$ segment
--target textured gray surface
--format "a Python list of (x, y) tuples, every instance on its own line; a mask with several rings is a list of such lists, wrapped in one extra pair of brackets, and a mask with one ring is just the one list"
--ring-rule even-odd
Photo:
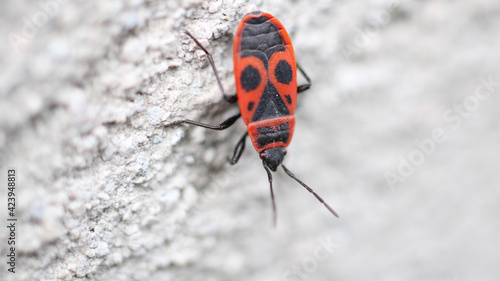
[[(0, 47), (0, 112), (1, 182), (4, 187), (7, 167), (16, 168), (18, 176), (19, 261), (16, 275), (6, 274), (5, 261), (7, 232), (0, 227), (0, 275), (2, 280), (372, 280), (445, 281), (498, 280), (500, 253), (499, 121), (500, 89), (499, 17), (500, 5), (496, 0), (465, 1), (255, 1), (44, 1), (3, 1), (0, 5), (0, 33), (4, 39)], [(313, 79), (313, 89), (299, 97), (295, 135), (285, 162), (289, 168), (327, 200), (342, 217), (336, 220), (308, 193), (281, 171), (275, 175), (279, 227), (272, 229), (268, 182), (258, 156), (249, 145), (238, 165), (228, 166), (227, 159), (244, 128), (242, 122), (224, 132), (208, 132), (199, 128), (179, 127), (165, 130), (160, 125), (179, 118), (190, 118), (216, 124), (237, 111), (223, 102), (205, 57), (181, 31), (188, 29), (212, 52), (226, 89), (233, 92), (231, 41), (236, 25), (246, 12), (259, 9), (272, 13), (282, 21), (293, 39), (297, 59)], [(0, 222), (6, 223), (6, 188), (0, 189)], [(23, 37), (18, 46), (10, 44), (14, 34)]]

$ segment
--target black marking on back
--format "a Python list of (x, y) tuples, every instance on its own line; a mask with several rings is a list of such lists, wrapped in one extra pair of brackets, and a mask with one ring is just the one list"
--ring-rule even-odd
[(249, 24), (245, 26), (242, 33), (241, 42), (241, 51), (246, 50), (258, 50), (264, 52), (268, 49), (276, 45), (282, 45), (282, 39), (275, 25), (270, 22), (266, 21), (261, 23), (255, 24)]
[(276, 126), (276, 130), (281, 131), (287, 130), (289, 127), (289, 123), (287, 122)]
[(275, 128), (271, 126), (272, 127), (260, 127), (256, 128), (259, 133), (263, 134), (272, 133), (276, 131), (276, 129)]
[(284, 60), (280, 60), (276, 66), (274, 74), (278, 82), (284, 84), (288, 84), (292, 81), (293, 77), (293, 73), (292, 68), (288, 62)]
[[(246, 21), (246, 23), (253, 24), (259, 24), (268, 20), (268, 18), (264, 16), (256, 18), (251, 18)], [(261, 13), (262, 12), (257, 12), (257, 14)]]
[[(283, 40), (276, 26), (272, 23), (267, 21), (267, 17), (253, 18), (252, 24), (248, 24), (243, 27), (243, 29), (240, 46), (240, 58), (251, 56), (258, 58), (263, 62), (266, 69), (268, 69), (268, 63), (271, 56), (277, 52), (284, 52), (287, 50), (283, 44)], [(261, 21), (256, 19), (263, 19)], [(251, 23), (248, 20), (247, 23)]]
[[(240, 51), (240, 57), (244, 57), (253, 56), (261, 60), (268, 71), (269, 59), (275, 52), (286, 52), (286, 48), (277, 27), (266, 17), (259, 17), (247, 20), (245, 25), (241, 34)], [(282, 99), (274, 85), (268, 80), (266, 86), (258, 103), (251, 121), (253, 122), (257, 121), (277, 118), (290, 115), (290, 112), (284, 100)], [(293, 76), (292, 70), (289, 64), (285, 61), (286, 66), (280, 61), (278, 66), (275, 70), (275, 74), (278, 81), (286, 84), (290, 83)], [(285, 137), (285, 132), (272, 133), (278, 134), (284, 139), (288, 139), (289, 133), (287, 132)], [(291, 105), (291, 97), (287, 97), (287, 102)], [(267, 142), (267, 136), (262, 139), (263, 144)], [(250, 103), (248, 107), (250, 111)], [(252, 104), (251, 108), (255, 107)]]
[(244, 89), (248, 91), (256, 89), (260, 84), (262, 80), (260, 76), (260, 75), (259, 71), (249, 64), (243, 71), (241, 75), (241, 84)]
[(265, 88), (254, 114), (252, 118), (252, 122), (263, 120), (272, 119), (290, 115), (290, 112), (287, 107), (285, 103), (272, 83), (268, 81)]
[(257, 128), (257, 131), (261, 134), (257, 136), (257, 142), (259, 146), (263, 147), (268, 144), (277, 142), (281, 141), (286, 144), (290, 137), (289, 124), (288, 122), (274, 126)]
[(263, 147), (268, 144), (273, 143), (275, 143), (281, 141), (285, 144), (287, 142), (290, 136), (290, 132), (288, 131), (280, 131), (280, 132), (264, 134), (260, 135), (257, 136), (257, 142), (259, 146)]
[(281, 131), (285, 131), (288, 130), (289, 126), (289, 124), (290, 123), (286, 122), (275, 126), (261, 127), (256, 128), (258, 132), (263, 134), (274, 133)]

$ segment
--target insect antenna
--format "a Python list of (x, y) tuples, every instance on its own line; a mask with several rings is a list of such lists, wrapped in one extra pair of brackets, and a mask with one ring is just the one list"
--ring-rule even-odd
[(274, 195), (272, 181), (272, 176), (271, 172), (267, 166), (263, 163), (263, 165), (267, 173), (269, 182), (270, 184), (270, 189), (272, 202), (273, 216), (273, 226), (276, 227), (277, 221), (277, 213), (276, 208)]
[(331, 213), (337, 217), (339, 217), (337, 213), (325, 202), (324, 201), (313, 189), (308, 186), (303, 182), (297, 178), (296, 179), (295, 175), (282, 164), (281, 166), (282, 166), (284, 170), (289, 176), (295, 180), (304, 187), (318, 199)]

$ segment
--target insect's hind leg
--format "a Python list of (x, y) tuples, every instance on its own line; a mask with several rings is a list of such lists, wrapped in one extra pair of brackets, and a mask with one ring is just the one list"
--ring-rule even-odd
[(196, 38), (187, 31), (185, 31), (186, 34), (193, 39), (196, 44), (204, 51), (207, 56), (210, 63), (213, 71), (216, 77), (217, 82), (222, 93), (225, 101), (229, 103), (233, 103), (237, 102), (237, 96), (235, 95), (231, 95), (227, 94), (224, 90), (216, 69), (214, 61), (211, 55), (201, 44)]
[(298, 63), (296, 64), (298, 69), (304, 77), (306, 79), (307, 83), (299, 86), (297, 88), (297, 93), (299, 93), (303, 92), (307, 90), (311, 87), (312, 83), (310, 78), (309, 77), (305, 72), (300, 66)]
[(243, 152), (245, 147), (246, 137), (248, 136), (248, 132), (245, 132), (245, 133), (241, 138), (237, 144), (234, 150), (233, 156), (230, 161), (230, 162), (232, 165), (236, 164), (239, 160)]
[(189, 119), (175, 121), (171, 123), (165, 125), (166, 128), (169, 127), (176, 125), (183, 124), (188, 124), (197, 126), (213, 130), (224, 130), (228, 128), (234, 124), (241, 116), (241, 114), (239, 113), (229, 118), (220, 124), (218, 125), (212, 125), (199, 122), (191, 120), (187, 120)]

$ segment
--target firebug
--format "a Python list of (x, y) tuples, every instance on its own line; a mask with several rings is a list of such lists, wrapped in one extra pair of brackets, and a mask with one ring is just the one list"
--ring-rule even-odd
[[(293, 48), (289, 35), (281, 23), (272, 14), (256, 11), (247, 14), (238, 26), (234, 39), (233, 50), (234, 71), (236, 86), (236, 95), (229, 95), (224, 91), (211, 54), (189, 32), (185, 32), (207, 55), (220, 89), (226, 101), (230, 103), (238, 102), (240, 113), (227, 119), (219, 125), (211, 125), (189, 120), (180, 120), (164, 125), (168, 127), (180, 124), (190, 124), (214, 130), (223, 130), (228, 128), (232, 125), (241, 117), (247, 126), (247, 130), (236, 145), (230, 164), (236, 164), (244, 150), (246, 138), (250, 137), (251, 142), (263, 161), (263, 166), (267, 173), (270, 185), (273, 213), (273, 223), (276, 224), (276, 208), (272, 183), (272, 175), (271, 171), (275, 172), (279, 166), (291, 177), (313, 194), (332, 214), (338, 217), (335, 211), (312, 189), (294, 175), (282, 162), (287, 152), (285, 148), (289, 145), (294, 132), (295, 120), (294, 114), (297, 100), (297, 94), (308, 90), (311, 86), (311, 80), (296, 62)], [(308, 83), (297, 86), (297, 68)]]

